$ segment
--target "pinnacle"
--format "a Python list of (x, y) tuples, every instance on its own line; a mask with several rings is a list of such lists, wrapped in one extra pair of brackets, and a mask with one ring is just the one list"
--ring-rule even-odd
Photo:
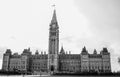
[(53, 16), (51, 22), (52, 23), (57, 23), (56, 11), (54, 8)]

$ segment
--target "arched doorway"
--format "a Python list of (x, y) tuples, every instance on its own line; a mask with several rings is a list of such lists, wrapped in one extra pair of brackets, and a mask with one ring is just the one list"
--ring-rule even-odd
[(51, 69), (49, 70), (54, 71), (54, 67), (55, 66), (51, 65)]

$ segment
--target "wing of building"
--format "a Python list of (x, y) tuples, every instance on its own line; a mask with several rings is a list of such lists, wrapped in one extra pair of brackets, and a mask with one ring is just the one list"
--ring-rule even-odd
[(49, 33), (49, 41), (48, 54), (45, 53), (47, 52), (41, 52), (40, 55), (38, 51), (37, 50), (35, 54), (31, 54), (31, 52), (30, 48), (26, 49), (24, 49), (22, 54), (18, 55), (20, 54), (16, 53), (12, 54), (12, 51), (9, 49), (7, 49), (3, 56), (3, 61), (2, 70), (7, 71), (12, 71), (16, 70), (28, 72), (33, 72), (38, 71), (38, 72), (42, 71), (49, 72), (53, 71), (54, 72), (65, 72), (72, 73), (89, 72), (111, 72), (111, 63), (110, 54), (107, 49), (108, 48), (103, 48), (99, 54), (98, 54), (96, 50), (94, 50), (93, 54), (89, 54), (85, 46), (83, 49), (82, 49), (80, 54), (76, 54), (66, 53), (63, 47), (62, 46), (60, 52), (59, 49), (59, 28), (56, 15), (56, 10), (54, 10), (52, 19), (50, 24)]

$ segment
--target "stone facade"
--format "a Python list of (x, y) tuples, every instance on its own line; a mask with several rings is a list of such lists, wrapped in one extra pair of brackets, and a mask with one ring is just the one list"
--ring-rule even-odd
[[(103, 50), (99, 53), (101, 54), (97, 54), (95, 49), (94, 54), (89, 54), (86, 49), (85, 46), (82, 50), (81, 54), (73, 54), (67, 53), (67, 55), (62, 47), (61, 50), (59, 54), (58, 55), (58, 61), (57, 61), (59, 65), (58, 65), (57, 69), (58, 67), (57, 71), (62, 72), (70, 72), (72, 73), (77, 72), (94, 72), (92, 71), (97, 72), (111, 72), (110, 54), (107, 50), (107, 48), (103, 48)], [(12, 71), (17, 70), (24, 71), (28, 72), (27, 71), (33, 72), (36, 71), (40, 72), (41, 71), (46, 72), (51, 71), (53, 70), (48, 69), (49, 65), (48, 67), (48, 54), (44, 53), (43, 55), (43, 53), (39, 54), (37, 50), (34, 55), (32, 55), (30, 50), (29, 49), (25, 49), (21, 55), (19, 55), (16, 53), (12, 54), (11, 50), (9, 49), (7, 49), (3, 57), (3, 64), (2, 69), (6, 71)]]
[(3, 56), (3, 61), (2, 70), (7, 71), (12, 71), (16, 70), (29, 72), (33, 72), (38, 71), (38, 72), (42, 71), (49, 72), (69, 72), (73, 73), (78, 72), (76, 73), (85, 72), (111, 72), (111, 69), (110, 54), (107, 49), (108, 48), (103, 48), (103, 50), (98, 54), (96, 50), (94, 50), (93, 54), (89, 54), (85, 46), (82, 50), (80, 54), (75, 54), (67, 53), (66, 54), (64, 49), (62, 46), (60, 52), (59, 51), (59, 28), (56, 16), (56, 11), (54, 10), (53, 16), (50, 24), (49, 35), (49, 45), (48, 54), (41, 52), (41, 54), (40, 55), (38, 51), (35, 52), (35, 54), (31, 54), (31, 52), (30, 48), (26, 49), (23, 50), (22, 54), (18, 55), (20, 54), (16, 53), (12, 54), (12, 51), (9, 49), (7, 49)]

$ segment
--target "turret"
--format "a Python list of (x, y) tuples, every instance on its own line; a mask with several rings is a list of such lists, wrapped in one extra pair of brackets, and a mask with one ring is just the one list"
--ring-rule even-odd
[(109, 53), (107, 48), (103, 48), (103, 49), (100, 53), (100, 54), (105, 55), (111, 54)]
[(107, 48), (103, 48), (103, 49), (100, 53), (102, 56), (103, 68), (103, 72), (111, 72), (111, 62), (110, 59), (111, 61), (110, 57), (110, 53), (109, 53)]
[(88, 50), (87, 52), (85, 45), (84, 48), (82, 50), (81, 54), (83, 55), (87, 55), (88, 54)]
[(36, 49), (35, 55), (39, 55), (38, 49), (37, 51)]
[(65, 54), (65, 52), (63, 48), (63, 47), (62, 45), (60, 52), (60, 54)]
[(24, 49), (22, 54), (21, 55), (21, 63), (22, 71), (26, 71), (26, 72), (30, 70), (29, 66), (30, 68), (29, 64), (30, 66), (30, 60), (29, 62), (31, 54), (30, 49), (29, 47), (28, 49)]
[(12, 54), (12, 51), (9, 49), (7, 49), (5, 54), (3, 56), (3, 61), (2, 70), (7, 71), (9, 71), (9, 68), (10, 58)]
[(89, 70), (89, 57), (88, 50), (87, 52), (85, 45), (83, 49), (82, 48), (81, 57), (81, 72), (88, 72)]
[(93, 54), (97, 54), (97, 52), (95, 48)]

